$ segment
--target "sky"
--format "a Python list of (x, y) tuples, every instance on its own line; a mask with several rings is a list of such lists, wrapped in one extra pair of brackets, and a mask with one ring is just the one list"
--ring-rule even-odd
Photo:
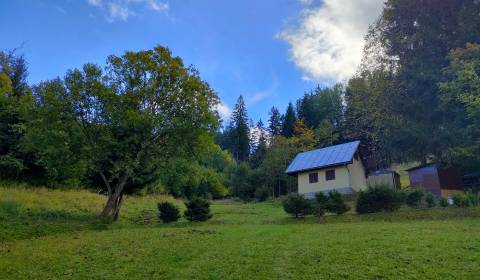
[(87, 63), (96, 63), (103, 66), (108, 55), (120, 55), (125, 51), (134, 51), (150, 49), (157, 45), (167, 46), (175, 56), (180, 56), (186, 65), (192, 65), (200, 71), (200, 75), (219, 95), (222, 101), (217, 110), (226, 121), (240, 94), (245, 98), (250, 118), (255, 122), (260, 118), (266, 123), (270, 107), (277, 106), (283, 113), (289, 101), (293, 102), (316, 85), (327, 86), (337, 82), (344, 82), (354, 74), (361, 59), (365, 35), (369, 26), (381, 15), (383, 0), (157, 0), (0, 0), (0, 33), (2, 37), (0, 49), (7, 50), (18, 48), (17, 52), (24, 55), (29, 64), (29, 83), (33, 84), (64, 75), (68, 69), (78, 68)]

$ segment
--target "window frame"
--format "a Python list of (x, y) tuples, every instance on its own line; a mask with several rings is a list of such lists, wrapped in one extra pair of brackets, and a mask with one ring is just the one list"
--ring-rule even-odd
[(318, 183), (319, 179), (318, 181), (318, 172), (312, 172), (310, 173), (309, 174), (309, 182), (310, 184), (317, 183)]
[[(336, 178), (336, 173), (335, 169), (327, 169), (325, 172), (325, 180), (328, 181), (334, 181)], [(330, 175), (332, 176), (329, 176)]]

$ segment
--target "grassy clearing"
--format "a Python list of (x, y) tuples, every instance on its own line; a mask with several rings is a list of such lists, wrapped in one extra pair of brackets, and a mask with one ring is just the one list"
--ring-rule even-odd
[[(103, 197), (84, 191), (71, 191), (63, 192), (42, 190), (0, 189), (0, 217), (2, 225), (0, 234), (0, 279), (253, 279), (474, 279), (480, 274), (480, 218), (480, 208), (405, 211), (389, 214), (331, 216), (294, 220), (285, 215), (279, 202), (244, 204), (225, 201), (212, 204), (213, 219), (205, 223), (189, 223), (183, 219), (178, 223), (167, 225), (158, 224), (154, 218), (144, 218), (155, 212), (155, 203), (169, 197), (127, 197), (121, 221), (110, 227), (97, 220), (96, 215), (104, 202)], [(45, 213), (49, 211), (62, 211), (69, 214), (38, 218), (30, 213)], [(39, 221), (30, 224), (31, 215)], [(13, 207), (21, 210), (12, 212)]]

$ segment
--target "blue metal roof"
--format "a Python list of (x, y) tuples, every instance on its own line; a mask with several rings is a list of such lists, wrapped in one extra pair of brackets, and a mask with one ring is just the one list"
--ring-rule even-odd
[(346, 164), (352, 162), (354, 154), (358, 148), (360, 141), (351, 142), (310, 151), (301, 153), (299, 153), (288, 167), (286, 171), (287, 174), (292, 174), (304, 171)]

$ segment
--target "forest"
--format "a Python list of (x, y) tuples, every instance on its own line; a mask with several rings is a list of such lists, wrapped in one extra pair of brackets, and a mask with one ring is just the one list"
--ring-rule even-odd
[(166, 47), (158, 46), (148, 50), (108, 56), (104, 66), (86, 63), (81, 69), (73, 69), (56, 78), (32, 85), (28, 83), (28, 62), (19, 50), (5, 50), (0, 53), (0, 179), (7, 181), (19, 181), (56, 188), (90, 188), (108, 196), (101, 215), (114, 219), (118, 218), (124, 195), (168, 193), (176, 197), (192, 198), (198, 196), (216, 199), (232, 197), (245, 201), (266, 199), (296, 191), (296, 179), (285, 174), (286, 167), (298, 152), (354, 140), (361, 140), (361, 158), (369, 171), (389, 167), (392, 163), (419, 162), (435, 162), (450, 166), (458, 166), (466, 172), (480, 170), (480, 7), (475, 0), (439, 0), (407, 1), (387, 0), (381, 17), (372, 24), (366, 37), (363, 59), (356, 74), (348, 81), (330, 86), (317, 86), (284, 108), (270, 107), (268, 120), (251, 120), (243, 96), (238, 98), (230, 120), (222, 121), (215, 108), (220, 102), (217, 92), (204, 80), (193, 66), (187, 66)]

